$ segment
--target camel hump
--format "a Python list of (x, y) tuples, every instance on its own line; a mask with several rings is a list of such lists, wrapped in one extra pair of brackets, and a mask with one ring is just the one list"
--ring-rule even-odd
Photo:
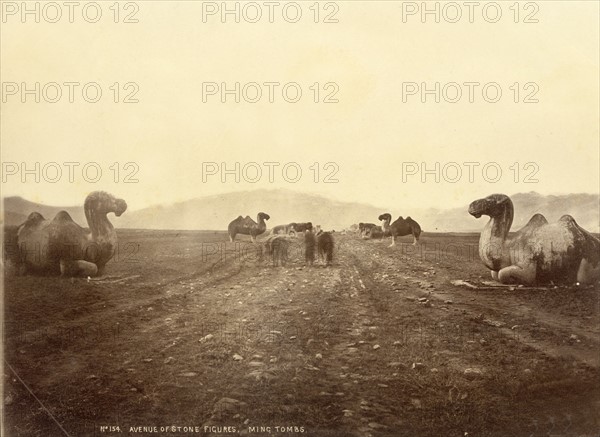
[(45, 220), (43, 216), (39, 213), (37, 212), (34, 212), (30, 213), (26, 220), (26, 223), (29, 222), (33, 223)]
[(17, 236), (21, 236), (37, 228), (46, 221), (44, 217), (38, 212), (32, 212), (22, 224), (18, 226)]
[(566, 229), (574, 235), (576, 239), (581, 240), (585, 240), (589, 237), (595, 238), (584, 229), (580, 227), (572, 216), (568, 215), (563, 215), (557, 222), (560, 226)]
[(73, 220), (71, 216), (65, 211), (63, 210), (56, 214), (56, 215), (54, 219), (52, 220), (55, 222), (73, 222)]
[(531, 236), (535, 231), (535, 230), (544, 226), (548, 224), (548, 222), (542, 214), (536, 213), (530, 219), (525, 226), (516, 233), (521, 237), (518, 238), (527, 238), (525, 239), (531, 238)]
[(229, 224), (230, 227), (235, 225), (244, 221), (243, 217), (240, 215)]
[(578, 225), (574, 218), (572, 216), (568, 215), (564, 215), (557, 221), (560, 223), (561, 223), (569, 225), (574, 225), (578, 227)]
[(569, 215), (563, 215), (557, 222), (570, 232), (574, 239), (575, 245), (580, 247), (584, 255), (584, 258), (593, 263), (596, 267), (600, 261), (600, 240), (595, 236), (583, 228), (579, 226), (573, 217)]
[(526, 225), (526, 227), (532, 226), (535, 227), (539, 227), (548, 224), (548, 222), (544, 215), (540, 214), (541, 213), (538, 213), (534, 214)]

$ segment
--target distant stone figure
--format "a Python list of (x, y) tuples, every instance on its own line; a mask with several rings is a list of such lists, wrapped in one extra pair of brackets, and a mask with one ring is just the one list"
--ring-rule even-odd
[(315, 257), (316, 241), (315, 235), (312, 230), (306, 230), (304, 234), (304, 244), (305, 260), (306, 264), (312, 266), (314, 262)]
[(304, 223), (290, 223), (289, 226), (289, 233), (292, 234), (303, 233), (307, 230), (312, 230), (313, 226), (311, 222), (308, 222)]
[(289, 250), (292, 240), (287, 235), (271, 235), (264, 241), (264, 251), (267, 257), (271, 259), (273, 267), (280, 266), (285, 266), (289, 258)]
[(321, 232), (317, 236), (317, 246), (319, 255), (325, 262), (328, 267), (333, 261), (334, 243), (334, 239), (332, 233), (328, 232)]
[(405, 219), (401, 216), (395, 221), (390, 224), (392, 217), (390, 213), (384, 213), (377, 218), (382, 222), (382, 228), (385, 234), (391, 235), (392, 241), (390, 247), (395, 246), (396, 238), (400, 236), (413, 235), (413, 245), (416, 245), (422, 232), (420, 225), (409, 216)]
[(359, 223), (359, 235), (361, 236), (365, 236), (370, 229), (377, 226), (376, 224), (372, 223)]
[(256, 237), (264, 233), (266, 229), (266, 224), (265, 220), (269, 220), (270, 216), (266, 213), (260, 212), (257, 216), (258, 223), (253, 220), (247, 215), (244, 219), (241, 215), (230, 223), (228, 227), (228, 232), (231, 242), (233, 242), (237, 234), (250, 235), (252, 242), (256, 242)]
[(494, 194), (485, 198), (476, 200), (469, 205), (468, 213), (479, 219), (483, 215), (488, 215), (490, 219), (481, 234), (479, 244), (479, 254), (482, 261), (491, 271), (492, 277), (502, 283), (532, 285), (542, 283), (572, 283), (594, 284), (600, 280), (600, 240), (579, 226), (571, 215), (564, 215), (555, 223), (549, 224), (543, 215), (535, 214), (524, 227), (512, 235), (508, 235), (513, 221), (514, 209), (513, 204), (508, 196), (501, 194)]
[(288, 234), (289, 233), (290, 225), (288, 224), (284, 225), (278, 225), (272, 228), (271, 232), (269, 233), (272, 235), (284, 234)]

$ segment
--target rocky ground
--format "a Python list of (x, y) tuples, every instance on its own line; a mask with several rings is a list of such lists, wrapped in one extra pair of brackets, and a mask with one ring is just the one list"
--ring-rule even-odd
[(423, 234), (422, 245), (415, 249), (408, 238), (392, 249), (387, 242), (361, 240), (355, 235), (336, 235), (337, 246), (333, 266), (303, 266), (300, 239), (285, 267), (272, 267), (268, 261), (259, 261), (250, 242), (225, 243), (226, 234), (202, 232), (120, 231), (120, 252), (107, 268), (107, 276), (92, 280), (9, 276), (5, 282), (4, 378), (5, 434), (11, 436), (163, 435), (356, 436), (597, 436), (600, 430), (596, 412), (600, 408), (598, 287), (502, 287), (492, 283), (476, 254), (476, 235)]

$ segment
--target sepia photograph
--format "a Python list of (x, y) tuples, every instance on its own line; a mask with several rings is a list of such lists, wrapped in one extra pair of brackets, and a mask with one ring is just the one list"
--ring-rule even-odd
[(203, 1), (193, 0), (0, 1), (0, 245), (1, 344), (0, 435), (10, 437), (192, 437), (599, 437), (600, 431), (600, 2), (593, 0), (408, 1), (396, 0)]

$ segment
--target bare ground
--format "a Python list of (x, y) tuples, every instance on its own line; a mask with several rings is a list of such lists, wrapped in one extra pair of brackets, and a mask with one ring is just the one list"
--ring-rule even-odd
[(269, 262), (259, 262), (250, 242), (225, 243), (225, 233), (160, 231), (119, 231), (121, 242), (118, 256), (107, 266), (107, 276), (93, 280), (10, 276), (5, 281), (4, 428), (7, 436), (225, 435), (292, 436), (596, 436), (600, 433), (599, 316), (599, 288), (551, 287), (533, 289), (491, 286), (488, 273), (476, 256), (476, 235), (423, 234), (421, 247), (410, 246), (408, 238), (395, 248), (387, 247), (390, 242), (364, 241), (353, 235), (336, 235), (337, 248), (333, 266), (304, 267), (299, 243), (286, 267), (272, 267)]

